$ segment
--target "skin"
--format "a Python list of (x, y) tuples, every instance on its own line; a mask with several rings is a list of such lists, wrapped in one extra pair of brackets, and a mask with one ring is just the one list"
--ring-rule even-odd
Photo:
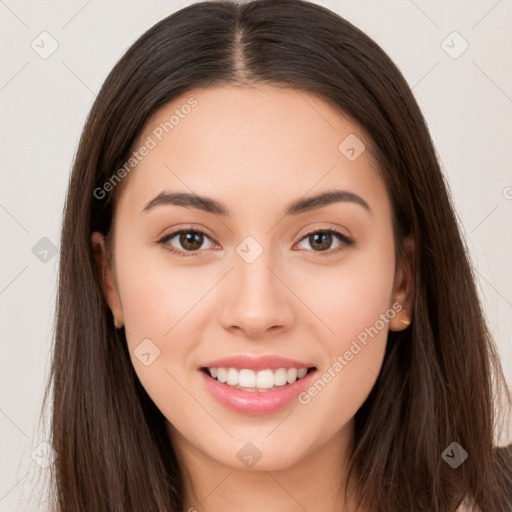
[[(146, 391), (167, 419), (169, 435), (191, 480), (187, 487), (188, 507), (211, 512), (231, 510), (292, 512), (298, 509), (340, 511), (344, 493), (337, 488), (345, 481), (347, 457), (353, 445), (354, 415), (371, 391), (382, 365), (388, 330), (404, 330), (413, 295), (411, 266), (405, 261), (396, 271), (390, 200), (371, 153), (372, 143), (356, 125), (316, 96), (286, 87), (241, 85), (192, 90), (156, 111), (141, 133), (136, 147), (191, 96), (199, 103), (128, 175), (115, 210), (113, 261), (109, 261), (101, 233), (93, 233), (92, 245), (104, 276), (102, 284), (109, 307), (118, 322), (124, 326), (134, 368)], [(349, 349), (357, 335), (374, 324), (396, 301), (404, 307), (307, 405), (294, 402), (274, 414), (246, 415), (227, 409), (209, 394), (196, 371), (205, 361), (236, 354), (274, 354), (314, 363), (321, 374)], [(144, 206), (163, 190), (191, 192), (218, 200), (233, 212), (231, 218), (169, 204), (142, 213)], [(296, 215), (282, 216), (290, 201), (333, 189), (347, 190), (365, 199), (372, 212), (352, 202), (340, 202)], [(191, 227), (206, 232), (192, 258), (174, 254), (156, 242), (166, 234)], [(336, 252), (341, 243), (335, 236), (323, 246), (307, 235), (310, 230), (336, 229), (355, 240), (355, 244)], [(367, 149), (352, 162), (337, 147), (349, 134), (356, 134)], [(263, 253), (249, 265), (235, 250), (248, 235), (261, 245)], [(147, 367), (133, 354), (138, 345), (148, 337), (160, 350), (160, 355)], [(262, 458), (249, 469), (236, 456), (249, 440), (261, 451)], [(187, 253), (178, 235), (165, 243)], [(351, 493), (345, 511), (354, 510)], [(406, 248), (413, 253), (412, 241), (407, 239)]]

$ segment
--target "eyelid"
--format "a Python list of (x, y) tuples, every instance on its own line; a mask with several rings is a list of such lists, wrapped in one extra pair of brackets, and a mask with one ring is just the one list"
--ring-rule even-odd
[(207, 236), (213, 240), (213, 236), (209, 234), (209, 231), (205, 228), (201, 226), (190, 223), (185, 225), (174, 228), (170, 231), (165, 230), (163, 235), (161, 235), (157, 238), (157, 242), (158, 241), (164, 238), (172, 237), (181, 232), (187, 232), (192, 231), (197, 232), (203, 234)]
[(322, 226), (320, 227), (316, 226), (309, 229), (304, 233), (302, 235), (299, 241), (303, 240), (305, 237), (318, 232), (329, 232), (337, 234), (348, 241), (354, 241), (351, 235), (346, 233), (342, 232), (340, 228), (334, 227), (328, 227)]

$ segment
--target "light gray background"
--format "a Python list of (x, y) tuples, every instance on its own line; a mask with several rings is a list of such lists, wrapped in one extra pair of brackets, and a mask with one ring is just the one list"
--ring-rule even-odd
[[(45, 236), (57, 247), (59, 241), (61, 214), (71, 165), (83, 124), (96, 94), (115, 62), (133, 41), (157, 21), (193, 1), (59, 1), (36, 2), (9, 0), (0, 3), (0, 33), (3, 63), (0, 70), (1, 154), (0, 223), (2, 236), (0, 294), (2, 344), (1, 361), (0, 430), (1, 434), (0, 511), (36, 510), (36, 506), (27, 504), (37, 478), (45, 473), (32, 457), (32, 452), (44, 439), (36, 429), (43, 388), (49, 367), (58, 255), (33, 254), (32, 249)], [(512, 74), (510, 52), (512, 45), (512, 0), (453, 2), (409, 0), (389, 1), (322, 1), (317, 2), (341, 14), (376, 40), (399, 67), (410, 84), (428, 123), (447, 176), (472, 258), (489, 324), (498, 344), (508, 382), (512, 385), (512, 234), (512, 152)], [(45, 30), (59, 43), (55, 52), (44, 60), (31, 47), (33, 40), (41, 52), (51, 48), (48, 36), (37, 37)], [(470, 46), (457, 58), (450, 57), (462, 50), (464, 42), (451, 32), (457, 31)]]

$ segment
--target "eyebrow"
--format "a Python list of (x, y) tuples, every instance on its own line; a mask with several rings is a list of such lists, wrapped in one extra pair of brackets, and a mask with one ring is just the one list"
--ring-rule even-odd
[[(224, 216), (232, 216), (231, 210), (221, 203), (211, 198), (194, 194), (182, 192), (173, 192), (163, 191), (147, 203), (143, 210), (144, 213), (158, 206), (167, 205), (172, 205), (196, 209), (209, 213)], [(335, 203), (344, 202), (358, 204), (372, 214), (372, 211), (368, 203), (358, 195), (348, 191), (342, 190), (332, 190), (305, 198), (298, 199), (292, 202), (285, 208), (284, 215), (295, 215), (327, 206)]]

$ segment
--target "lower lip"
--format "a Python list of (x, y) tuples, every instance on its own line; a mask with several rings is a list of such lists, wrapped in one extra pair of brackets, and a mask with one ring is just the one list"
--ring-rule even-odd
[(306, 388), (310, 385), (316, 370), (311, 371), (304, 377), (291, 384), (265, 391), (243, 391), (222, 383), (211, 377), (204, 370), (198, 370), (206, 386), (211, 393), (221, 404), (234, 411), (246, 414), (267, 414), (275, 412), (283, 408), (295, 399)]

